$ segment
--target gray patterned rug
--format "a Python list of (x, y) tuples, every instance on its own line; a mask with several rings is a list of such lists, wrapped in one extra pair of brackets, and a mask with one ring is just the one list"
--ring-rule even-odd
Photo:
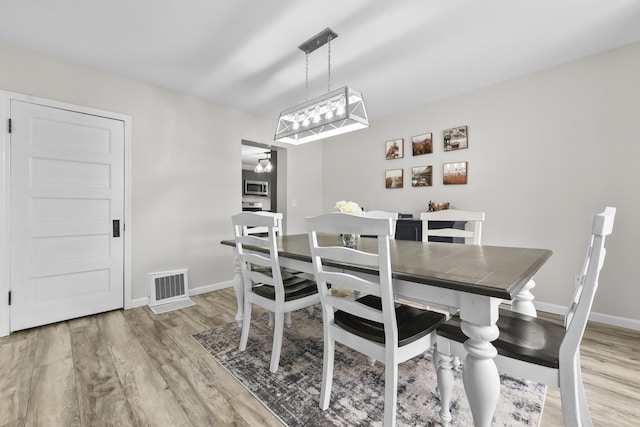
[[(233, 323), (193, 335), (196, 340), (270, 410), (289, 426), (362, 426), (383, 425), (384, 365), (378, 361), (373, 368), (368, 364), (365, 356), (337, 343), (334, 379), (330, 406), (327, 411), (321, 411), (318, 405), (322, 374), (323, 347), (321, 315), (319, 305), (311, 317), (306, 309), (293, 312), (293, 328), (285, 329), (281, 360), (276, 374), (269, 373), (272, 333), (267, 326), (266, 314), (254, 311), (247, 350), (239, 353), (240, 328)], [(439, 398), (436, 392), (436, 379), (430, 353), (401, 364), (399, 368), (397, 426), (439, 426)], [(492, 426), (537, 426), (541, 415), (546, 389), (543, 385), (501, 375), (501, 394)], [(460, 371), (456, 373), (452, 404), (453, 426), (469, 426), (473, 424), (464, 392)]]

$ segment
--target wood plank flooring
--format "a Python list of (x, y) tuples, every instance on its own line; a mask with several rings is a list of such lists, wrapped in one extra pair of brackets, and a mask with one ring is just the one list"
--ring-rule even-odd
[[(233, 321), (235, 313), (235, 298), (231, 288), (194, 297), (195, 306), (156, 316), (146, 307), (123, 311), (115, 311), (18, 332), (0, 339), (0, 426), (264, 426), (279, 426), (283, 425), (191, 338), (191, 334)], [(583, 373), (591, 412), (596, 426), (637, 426), (640, 414), (640, 332), (590, 323), (583, 341), (582, 352)], [(563, 426), (558, 388), (549, 387), (540, 426)], [(253, 316), (264, 318), (257, 309)]]

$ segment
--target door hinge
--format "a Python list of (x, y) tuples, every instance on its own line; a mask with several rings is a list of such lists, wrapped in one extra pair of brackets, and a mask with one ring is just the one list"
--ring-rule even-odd
[(12, 120), (10, 117), (8, 120), (8, 133), (12, 133)]
[(12, 302), (12, 295), (10, 290), (8, 293), (8, 305), (10, 306)]

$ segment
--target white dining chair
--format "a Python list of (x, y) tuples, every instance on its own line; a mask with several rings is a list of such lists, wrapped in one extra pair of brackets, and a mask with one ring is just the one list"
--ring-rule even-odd
[(396, 228), (398, 217), (398, 212), (390, 212), (379, 210), (373, 210), (364, 212), (364, 216), (368, 218), (373, 218), (392, 219), (392, 232), (388, 239), (395, 240)]
[[(282, 227), (283, 219), (283, 214), (279, 212), (259, 211), (255, 211), (255, 215), (269, 216), (273, 217), (277, 220), (277, 225), (274, 230), (276, 237), (282, 236), (283, 225)], [(242, 228), (245, 235), (251, 234), (252, 235), (266, 235), (268, 232), (268, 228), (264, 226), (246, 226)], [(288, 268), (280, 267), (283, 274), (283, 280), (285, 280), (291, 275), (298, 275), (309, 278), (306, 274), (300, 271)], [(271, 329), (275, 323), (274, 313), (270, 311), (268, 317), (268, 325)], [(289, 328), (292, 324), (291, 312), (287, 312), (285, 315), (285, 325)], [(256, 271), (262, 268), (254, 265), (252, 270)], [(263, 267), (262, 269), (269, 270), (269, 267)]]
[[(422, 212), (420, 218), (423, 224), (422, 229), (422, 242), (428, 242), (430, 237), (449, 238), (454, 239), (459, 238), (463, 238), (465, 244), (481, 245), (482, 227), (485, 216), (484, 212), (467, 211), (450, 209), (431, 212)], [(453, 227), (435, 228), (429, 229), (429, 223), (434, 221), (441, 222), (449, 222), (453, 223), (462, 221), (465, 225), (465, 229), (458, 229)]]
[[(392, 287), (390, 252), (391, 219), (369, 218), (339, 213), (331, 213), (304, 220), (309, 236), (312, 259), (323, 311), (324, 342), (323, 379), (319, 403), (322, 410), (326, 410), (329, 405), (333, 378), (335, 342), (339, 342), (377, 360), (385, 362), (384, 426), (395, 426), (397, 399), (398, 364), (423, 353), (430, 348), (435, 337), (434, 329), (446, 319), (444, 314), (395, 303)], [(377, 250), (373, 253), (340, 246), (329, 246), (323, 243), (320, 233), (342, 234), (347, 233), (373, 235), (377, 237)], [(350, 270), (336, 270), (326, 265), (332, 262), (347, 263), (361, 268), (378, 270), (379, 274), (363, 275)], [(364, 296), (355, 300), (348, 293), (331, 291), (336, 287), (362, 292)]]
[[(599, 274), (603, 265), (606, 251), (604, 245), (606, 236), (612, 233), (616, 210), (612, 207), (607, 207), (593, 217), (591, 236), (582, 270), (576, 278), (574, 294), (563, 325), (506, 310), (500, 310), (498, 321), (499, 337), (492, 343), (498, 354), (494, 360), (499, 371), (504, 373), (560, 388), (561, 401), (565, 425), (569, 427), (592, 426), (583, 384), (580, 363), (580, 345), (598, 285)], [(438, 361), (437, 378), (442, 404), (440, 415), (443, 426), (447, 426), (452, 419), (449, 409), (453, 382), (451, 363), (452, 355), (465, 356), (466, 337), (462, 330), (464, 323), (457, 315), (437, 328), (437, 345)]]
[[(311, 309), (313, 305), (318, 303), (320, 299), (315, 281), (300, 276), (289, 274), (282, 270), (280, 266), (276, 236), (278, 221), (277, 216), (253, 212), (243, 212), (232, 217), (238, 259), (240, 263), (243, 282), (244, 314), (239, 350), (244, 352), (247, 345), (251, 320), (252, 306), (256, 304), (274, 313), (273, 341), (270, 368), (270, 372), (276, 372), (278, 368), (283, 337), (284, 321), (285, 313), (307, 307)], [(266, 236), (247, 233), (246, 230), (256, 227), (264, 227), (267, 232)], [(262, 249), (265, 253), (259, 253), (246, 248), (250, 246)]]

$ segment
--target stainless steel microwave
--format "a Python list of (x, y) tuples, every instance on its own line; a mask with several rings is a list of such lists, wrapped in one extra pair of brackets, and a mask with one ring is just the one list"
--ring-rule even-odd
[(269, 196), (269, 183), (266, 181), (244, 180), (244, 194), (248, 195)]

